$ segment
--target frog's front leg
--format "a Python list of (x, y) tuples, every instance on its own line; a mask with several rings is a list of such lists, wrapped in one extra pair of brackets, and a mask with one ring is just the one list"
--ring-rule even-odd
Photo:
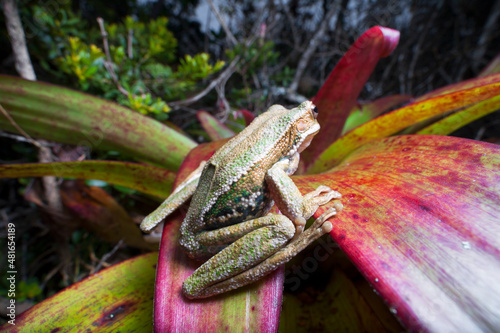
[(331, 190), (329, 187), (321, 185), (315, 190), (303, 196), (295, 184), (289, 176), (289, 169), (295, 170), (299, 162), (298, 153), (289, 159), (284, 159), (276, 163), (273, 167), (268, 170), (266, 179), (271, 195), (280, 211), (294, 223), (296, 230), (294, 240), (301, 233), (308, 219), (315, 213), (318, 208), (334, 199), (341, 199), (341, 193)]
[(196, 189), (203, 169), (206, 163), (204, 160), (182, 183), (178, 185), (174, 191), (170, 195), (158, 208), (146, 217), (145, 217), (140, 226), (141, 230), (145, 232), (150, 232), (166, 217), (190, 198)]

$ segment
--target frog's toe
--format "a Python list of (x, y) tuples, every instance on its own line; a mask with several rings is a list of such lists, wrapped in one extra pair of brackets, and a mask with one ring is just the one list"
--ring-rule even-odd
[(315, 190), (318, 192), (327, 192), (332, 191), (331, 188), (325, 185), (321, 185)]
[(330, 218), (336, 215), (341, 211), (343, 207), (341, 203), (339, 202), (335, 202), (333, 207), (331, 207), (319, 216), (314, 222), (308, 230), (311, 229), (315, 229), (320, 228), (326, 233), (330, 232), (332, 230), (333, 226), (331, 222), (327, 221)]

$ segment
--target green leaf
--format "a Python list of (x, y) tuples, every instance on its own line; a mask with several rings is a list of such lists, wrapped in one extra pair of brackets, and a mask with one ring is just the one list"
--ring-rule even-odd
[(197, 111), (197, 117), (203, 127), (211, 139), (214, 141), (227, 138), (234, 136), (235, 133), (217, 119), (207, 112), (205, 111)]
[(107, 161), (81, 161), (75, 162), (37, 163), (0, 165), (0, 178), (42, 177), (50, 175), (67, 178), (88, 179), (93, 179), (102, 180), (112, 184), (121, 185), (144, 193), (162, 198), (166, 197), (170, 193), (175, 175), (174, 173), (168, 170), (156, 167), (140, 164), (127, 162)]
[(115, 331), (128, 331), (147, 332), (152, 330), (152, 306), (156, 264), (158, 253), (149, 253), (123, 262), (101, 271), (67, 288), (61, 292), (39, 303), (16, 317), (15, 326), (8, 323), (4, 324), (1, 328), (3, 332), (36, 332), (40, 331), (53, 332), (75, 330), (75, 326), (80, 331), (104, 332)]
[[(33, 136), (64, 143), (86, 146), (92, 149), (109, 150), (116, 150), (140, 160), (162, 166), (170, 170), (177, 170), (182, 161), (189, 151), (196, 145), (193, 141), (156, 121), (111, 102), (72, 90), (45, 83), (28, 81), (18, 78), (0, 75), (0, 103), (21, 128)], [(11, 131), (17, 132), (10, 122), (0, 114), (0, 128)]]
[(362, 102), (352, 110), (343, 127), (342, 135), (349, 131), (356, 127), (361, 125), (373, 119), (394, 107), (410, 100), (413, 97), (410, 95), (392, 95), (390, 96), (383, 97), (370, 102)]
[[(279, 332), (403, 332), (404, 328), (390, 312), (386, 305), (374, 294), (369, 285), (362, 277), (357, 276), (353, 278), (344, 271), (338, 268), (322, 273), (330, 277), (326, 287), (313, 284), (298, 294), (285, 293), (285, 299), (282, 310), (279, 328)], [(298, 273), (303, 276), (313, 272), (312, 259), (316, 257), (312, 255), (307, 258), (302, 258), (302, 267), (307, 270)], [(320, 254), (329, 258), (333, 257), (325, 254)], [(321, 245), (312, 245), (316, 249)], [(356, 284), (352, 282), (357, 277)], [(300, 275), (295, 278), (299, 279)]]

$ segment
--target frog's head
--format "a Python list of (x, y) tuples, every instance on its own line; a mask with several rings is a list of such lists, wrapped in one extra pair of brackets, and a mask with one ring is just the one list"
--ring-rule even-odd
[(317, 120), (318, 113), (315, 105), (310, 101), (306, 101), (299, 105), (298, 107), (291, 110), (292, 112), (296, 113), (295, 118), (294, 124), (295, 144), (295, 148), (298, 153), (300, 153), (309, 146), (314, 136), (319, 132), (320, 126)]

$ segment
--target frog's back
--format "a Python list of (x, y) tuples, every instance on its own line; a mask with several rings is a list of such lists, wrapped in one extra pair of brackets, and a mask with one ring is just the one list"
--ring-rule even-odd
[(258, 117), (244, 130), (221, 147), (207, 162), (191, 204), (187, 218), (196, 219), (197, 229), (214, 229), (234, 224), (266, 214), (272, 205), (272, 200), (268, 192), (265, 177), (268, 169), (281, 158), (288, 153), (292, 144), (289, 128), (293, 115), (289, 110), (277, 105)]

